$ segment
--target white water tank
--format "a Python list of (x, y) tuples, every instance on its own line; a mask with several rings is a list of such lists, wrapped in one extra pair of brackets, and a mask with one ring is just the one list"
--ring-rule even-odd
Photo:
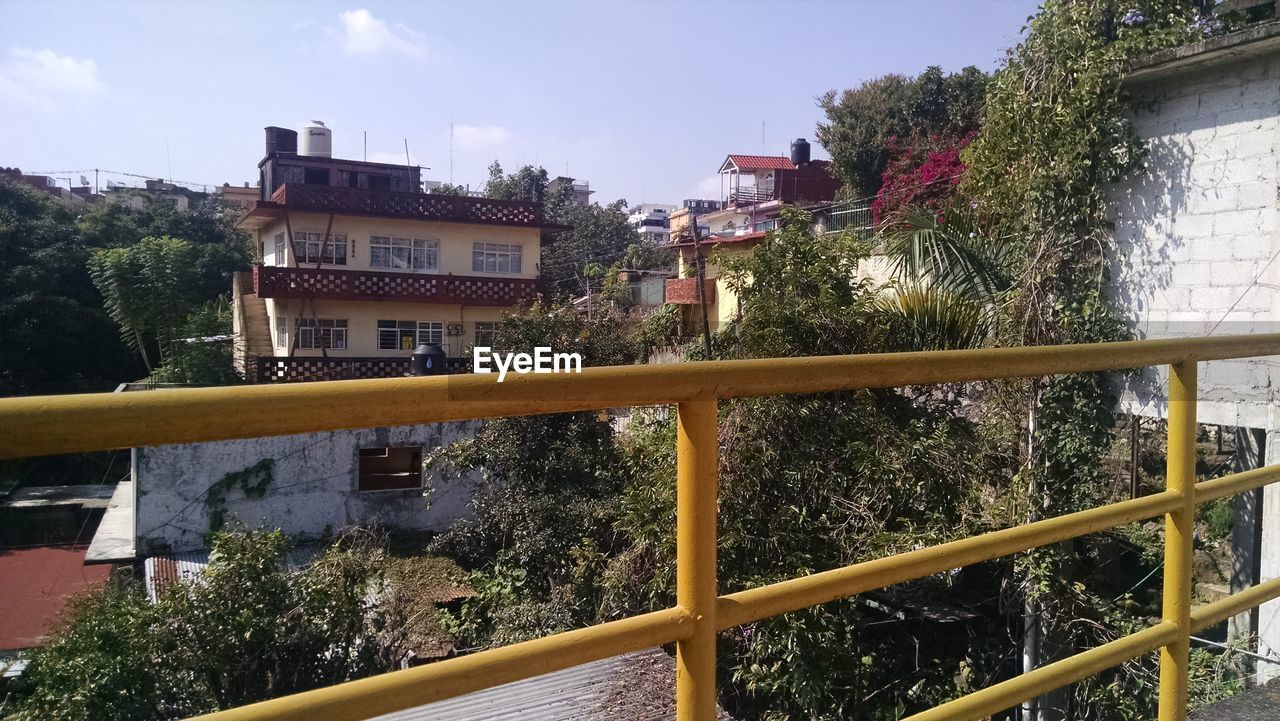
[(332, 131), (326, 127), (323, 122), (314, 120), (304, 127), (300, 135), (298, 149), (299, 155), (307, 157), (315, 157), (330, 158), (332, 154)]

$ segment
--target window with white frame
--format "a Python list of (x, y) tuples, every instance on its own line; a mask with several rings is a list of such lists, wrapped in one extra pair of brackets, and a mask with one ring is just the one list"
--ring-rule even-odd
[(298, 347), (302, 349), (330, 349), (345, 350), (347, 346), (347, 319), (329, 319), (303, 318), (298, 320)]
[(492, 322), (476, 322), (474, 325), (474, 346), (493, 348), (496, 336), (496, 323)]
[(294, 244), (299, 263), (321, 263), (333, 265), (346, 265), (348, 253), (347, 238), (345, 234), (331, 233), (326, 243), (324, 232), (315, 232), (299, 231), (294, 233)]
[(521, 273), (522, 253), (522, 246), (517, 244), (513, 245), (490, 243), (473, 243), (473, 272), (498, 273)]
[(276, 266), (287, 266), (285, 233), (282, 232), (275, 235), (273, 241), (273, 255), (272, 264)]
[(378, 320), (378, 350), (414, 351), (419, 344), (443, 344), (444, 333), (443, 322), (434, 321)]
[(277, 348), (285, 348), (288, 346), (287, 333), (287, 319), (283, 316), (277, 316), (275, 324), (276, 340), (275, 344)]
[(370, 241), (369, 258), (371, 267), (402, 270), (431, 271), (439, 269), (439, 241), (413, 238), (401, 238), (382, 236), (371, 236)]

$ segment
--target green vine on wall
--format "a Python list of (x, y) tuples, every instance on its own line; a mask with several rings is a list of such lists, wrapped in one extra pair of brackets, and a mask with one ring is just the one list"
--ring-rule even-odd
[(238, 487), (247, 498), (257, 499), (263, 497), (274, 479), (275, 459), (265, 458), (243, 469), (226, 474), (208, 489), (204, 502), (209, 515), (209, 535), (219, 531), (226, 525), (226, 499), (230, 491)]

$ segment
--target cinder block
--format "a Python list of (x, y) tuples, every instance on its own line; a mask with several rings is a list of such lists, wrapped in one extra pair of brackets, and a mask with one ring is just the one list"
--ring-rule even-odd
[(1273, 249), (1271, 236), (1269, 232), (1260, 229), (1256, 231), (1236, 236), (1231, 243), (1231, 258), (1240, 260), (1259, 259), (1269, 259)]
[(1240, 294), (1232, 288), (1216, 287), (1192, 287), (1191, 292), (1191, 307), (1199, 311), (1226, 311)]
[(1244, 84), (1237, 80), (1228, 86), (1204, 92), (1200, 94), (1199, 110), (1201, 114), (1218, 113), (1243, 107), (1244, 93)]

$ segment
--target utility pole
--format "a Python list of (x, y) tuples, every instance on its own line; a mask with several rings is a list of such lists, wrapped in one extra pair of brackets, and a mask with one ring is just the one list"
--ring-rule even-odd
[(701, 312), (703, 341), (706, 360), (712, 360), (712, 349), (705, 289), (705, 259), (702, 252), (697, 216), (692, 214), (690, 222), (695, 253), (695, 261), (698, 299)]

